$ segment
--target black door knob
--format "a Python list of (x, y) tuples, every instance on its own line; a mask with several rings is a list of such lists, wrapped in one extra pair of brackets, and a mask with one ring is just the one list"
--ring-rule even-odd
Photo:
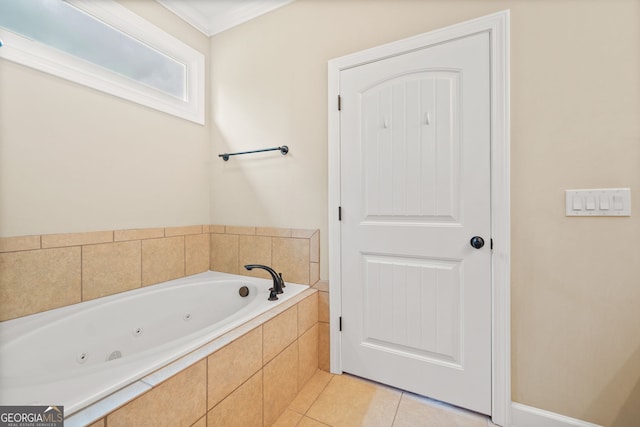
[(479, 249), (483, 247), (485, 243), (483, 238), (478, 236), (475, 236), (471, 238), (470, 242), (471, 246), (475, 248), (475, 249)]

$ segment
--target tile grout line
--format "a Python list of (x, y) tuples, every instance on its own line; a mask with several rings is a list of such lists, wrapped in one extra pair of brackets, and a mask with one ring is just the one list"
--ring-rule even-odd
[(400, 398), (398, 401), (398, 405), (397, 405), (393, 420), (391, 426), (392, 427), (394, 426), (397, 420), (398, 415), (401, 402), (405, 394), (405, 392), (403, 391), (401, 391)]
[(332, 375), (331, 379), (327, 382), (309, 406), (305, 411), (297, 425), (306, 417), (318, 422), (319, 422), (325, 425), (328, 425), (319, 420), (307, 415), (308, 412), (323, 393), (331, 382), (332, 382), (336, 375), (332, 374), (330, 375)]

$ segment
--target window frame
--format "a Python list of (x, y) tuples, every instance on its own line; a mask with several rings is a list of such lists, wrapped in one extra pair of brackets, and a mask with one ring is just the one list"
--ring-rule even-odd
[(0, 37), (4, 44), (0, 49), (0, 57), (71, 81), (199, 124), (205, 125), (205, 60), (204, 55), (113, 0), (103, 0), (98, 2), (87, 0), (63, 0), (71, 5), (89, 14), (95, 18), (183, 64), (186, 68), (186, 100), (182, 100), (89, 62), (0, 27)]

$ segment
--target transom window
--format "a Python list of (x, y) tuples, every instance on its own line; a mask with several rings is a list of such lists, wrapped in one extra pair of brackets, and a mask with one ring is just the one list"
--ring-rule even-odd
[(0, 56), (151, 107), (203, 124), (204, 120), (204, 56), (188, 46), (112, 0), (91, 1), (87, 0), (32, 0), (26, 1), (0, 0), (0, 34), (5, 46), (0, 47)]

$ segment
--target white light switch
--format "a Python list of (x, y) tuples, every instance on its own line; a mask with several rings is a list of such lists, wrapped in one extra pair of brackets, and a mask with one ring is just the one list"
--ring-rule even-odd
[(586, 199), (585, 209), (590, 211), (595, 210), (596, 206), (595, 205), (595, 199), (593, 195), (588, 195), (587, 194)]
[(579, 211), (583, 209), (583, 204), (582, 197), (578, 196), (579, 195), (574, 195), (573, 199), (573, 203), (572, 208), (574, 211)]
[(631, 201), (629, 188), (613, 188), (611, 189), (591, 189), (567, 190), (565, 195), (566, 213), (567, 216), (631, 216)]

